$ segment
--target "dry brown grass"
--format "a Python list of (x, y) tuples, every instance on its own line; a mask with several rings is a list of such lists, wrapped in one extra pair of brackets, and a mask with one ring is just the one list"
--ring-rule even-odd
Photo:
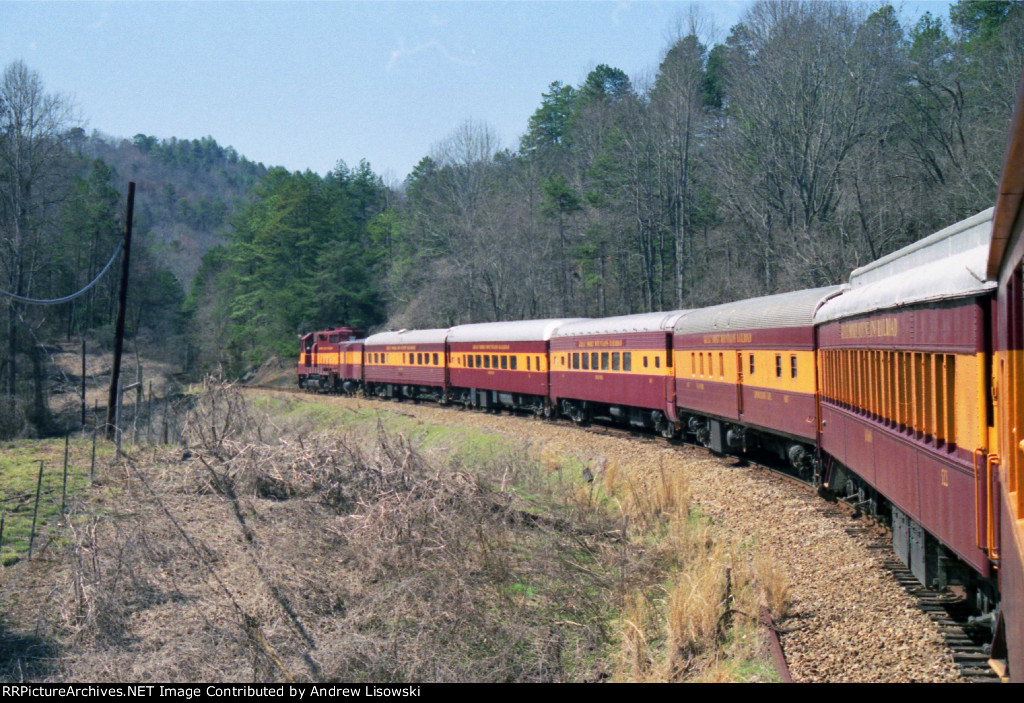
[(693, 511), (689, 484), (685, 474), (668, 472), (661, 466), (643, 476), (624, 476), (614, 467), (607, 467), (602, 488), (615, 497), (619, 509), (628, 520), (632, 540), (646, 542), (666, 575), (658, 585), (627, 593), (618, 623), (619, 651), (617, 657), (617, 679), (628, 681), (712, 681), (759, 680), (766, 672), (755, 670), (765, 654), (757, 614), (763, 601), (774, 611), (783, 614), (789, 594), (786, 581), (768, 558), (743, 545), (718, 537), (712, 524)]
[[(731, 680), (749, 677), (734, 662), (757, 658), (761, 631), (743, 613), (756, 613), (762, 598), (782, 611), (787, 586), (766, 560), (753, 562), (744, 546), (723, 542), (691, 506), (687, 476), (658, 466), (643, 476), (627, 476), (613, 463), (591, 465), (593, 484), (581, 478), (581, 459), (515, 445), (485, 466), (454, 453), (424, 451), (404, 434), (378, 426), (354, 432), (327, 431), (258, 411), (230, 386), (208, 384), (183, 417), (185, 448), (140, 449), (106, 471), (99, 488), (43, 558), (28, 565), (21, 581), (32, 588), (3, 592), (17, 631), (31, 631), (50, 662), (30, 675), (57, 680), (281, 681), (596, 681), (612, 677), (625, 681)], [(30, 661), (23, 646), (0, 675), (17, 681)]]
[[(634, 588), (643, 552), (622, 540), (620, 525), (598, 507), (560, 503), (580, 482), (553, 483), (524, 447), (491, 465), (470, 470), (457, 456), (444, 462), (419, 450), (405, 436), (382, 429), (359, 435), (284, 429), (257, 413), (231, 387), (211, 386), (195, 402), (185, 422), (187, 448), (138, 450), (107, 472), (91, 506), (69, 522), (59, 544), (51, 547), (48, 561), (33, 561), (27, 574), (40, 588), (38, 600), (20, 602), (22, 630), (35, 618), (37, 633), (61, 652), (39, 678), (105, 681), (141, 680), (202, 681), (536, 681), (599, 680), (610, 675), (604, 664), (616, 599), (608, 595)], [(23, 675), (13, 668), (5, 678), (16, 679)]]

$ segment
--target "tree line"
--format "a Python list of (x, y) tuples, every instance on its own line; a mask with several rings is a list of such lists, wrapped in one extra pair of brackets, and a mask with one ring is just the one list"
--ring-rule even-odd
[(964, 1), (950, 8), (950, 26), (928, 13), (907, 27), (890, 4), (868, 12), (847, 3), (761, 2), (751, 6), (721, 44), (709, 43), (702, 18), (693, 14), (666, 51), (656, 74), (633, 80), (617, 68), (599, 64), (578, 87), (555, 81), (544, 94), (516, 151), (499, 150), (487, 126), (467, 123), (420, 162), (409, 178), (394, 226), (385, 282), (393, 323), (427, 325), (557, 315), (601, 316), (704, 305), (748, 296), (841, 282), (851, 269), (993, 204), (1015, 90), (1024, 68), (1024, 9), (1020, 3)]
[[(0, 290), (25, 298), (50, 300), (81, 290), (102, 271), (123, 237), (126, 181), (138, 181), (134, 228), (138, 244), (133, 250), (127, 333), (146, 355), (187, 363), (185, 291), (205, 250), (219, 242), (232, 215), (267, 170), (208, 138), (200, 140), (162, 140), (138, 134), (133, 140), (111, 138), (99, 133), (86, 134), (70, 97), (46, 91), (40, 76), (21, 61), (14, 61), (0, 73)], [(51, 415), (47, 395), (64, 380), (50, 362), (54, 342), (87, 339), (94, 350), (110, 346), (115, 316), (118, 266), (81, 297), (58, 306), (44, 307), (0, 296), (0, 414), (17, 419), (5, 425), (42, 433), (59, 430), (59, 420)]]
[(666, 50), (655, 75), (631, 79), (620, 69), (600, 64), (577, 86), (552, 81), (515, 149), (503, 149), (488, 125), (466, 121), (422, 159), (399, 189), (389, 190), (364, 162), (354, 173), (343, 164), (330, 175), (272, 173), (261, 183), (223, 249), (212, 251), (191, 301), (204, 323), (194, 329), (205, 363), (227, 359), (236, 371), (269, 355), (292, 355), (298, 333), (333, 325), (415, 327), (552, 316), (603, 316), (706, 305), (744, 297), (841, 282), (852, 269), (993, 204), (1016, 85), (1024, 68), (1024, 10), (1021, 3), (962, 1), (951, 7), (949, 25), (928, 13), (906, 27), (891, 4), (870, 11), (849, 3), (779, 1), (754, 3), (721, 43), (709, 42), (706, 20), (693, 13)]
[[(124, 182), (138, 180), (136, 228), (145, 244), (134, 264), (130, 335), (145, 337), (196, 374), (218, 367), (235, 376), (270, 356), (293, 357), (299, 333), (343, 323), (365, 329), (440, 326), (481, 321), (566, 316), (602, 316), (695, 306), (842, 281), (850, 270), (993, 204), (1015, 90), (1024, 68), (1024, 6), (1019, 2), (961, 1), (951, 6), (948, 24), (929, 14), (906, 24), (890, 4), (876, 7), (830, 2), (757, 2), (715, 43), (706, 19), (694, 12), (681, 25), (652, 75), (631, 77), (613, 66), (599, 65), (578, 85), (552, 81), (514, 148), (503, 148), (488, 125), (466, 121), (432, 149), (399, 187), (388, 187), (365, 161), (353, 169), (343, 163), (326, 176), (265, 168), (211, 139), (111, 138), (82, 131), (67, 98), (46, 93), (38, 76), (19, 61), (7, 66), (0, 87), (0, 270), (5, 291), (41, 298), (79, 288), (99, 270), (121, 235)], [(110, 277), (73, 305), (46, 311), (5, 301), (2, 317), (6, 338), (0, 349), (0, 394), (42, 412), (46, 370), (40, 340), (109, 331), (116, 282)]]

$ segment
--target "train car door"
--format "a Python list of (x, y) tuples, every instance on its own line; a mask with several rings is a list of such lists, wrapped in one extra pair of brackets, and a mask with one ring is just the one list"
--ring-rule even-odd
[(742, 419), (744, 413), (743, 404), (743, 383), (744, 379), (743, 366), (743, 353), (740, 351), (736, 351), (736, 366), (737, 370), (736, 381), (736, 393), (737, 413), (739, 418)]

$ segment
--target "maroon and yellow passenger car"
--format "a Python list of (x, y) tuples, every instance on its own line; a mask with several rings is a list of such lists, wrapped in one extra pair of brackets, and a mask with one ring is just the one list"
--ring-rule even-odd
[(987, 528), (992, 486), (987, 464), (991, 415), (988, 396), (989, 321), (994, 283), (983, 280), (991, 229), (990, 209), (852, 272), (848, 291), (818, 311), (821, 382), (821, 450), (829, 459), (827, 483), (832, 490), (872, 502), (876, 490), (891, 506), (895, 551), (925, 586), (962, 583), (970, 587), (985, 611), (994, 605), (995, 587), (956, 570), (946, 550), (953, 552), (985, 579), (991, 575), (989, 554), (992, 536)]
[(560, 326), (580, 320), (573, 318), (470, 324), (453, 327), (448, 334), (449, 380), (451, 399), (470, 407), (519, 409), (550, 416), (551, 408), (547, 400), (549, 386), (548, 349), (551, 336)]
[(363, 344), (363, 367), (364, 383), (367, 394), (384, 398), (447, 401), (446, 339), (449, 329), (405, 330), (379, 333), (366, 338)]
[(357, 392), (363, 386), (363, 355), (364, 339), (353, 339), (340, 344), (339, 353), (339, 368), (338, 372), (340, 386), (339, 390), (349, 394)]
[(654, 428), (666, 436), (672, 436), (677, 431), (672, 370), (672, 327), (685, 311), (640, 314), (581, 321), (560, 326), (554, 333), (550, 347), (551, 365), (551, 401), (561, 413), (582, 424), (593, 417), (604, 416), (628, 422), (633, 426)]
[(817, 436), (815, 334), (812, 317), (818, 308), (843, 290), (839, 285), (745, 300), (693, 311), (677, 320), (674, 332), (676, 399), (679, 414), (686, 417), (686, 429), (703, 444), (719, 452), (743, 450), (757, 446), (774, 451), (805, 473), (813, 468), (813, 446)]
[(996, 426), (999, 430), (996, 440), (997, 455), (989, 463), (994, 479), (992, 530), (997, 538), (997, 550), (999, 584), (1002, 597), (1001, 616), (991, 662), (995, 668), (1008, 669), (1009, 678), (1016, 682), (1024, 682), (1024, 75), (1019, 86), (993, 222), (992, 240), (987, 267), (988, 277), (998, 281), (994, 330), (993, 387)]

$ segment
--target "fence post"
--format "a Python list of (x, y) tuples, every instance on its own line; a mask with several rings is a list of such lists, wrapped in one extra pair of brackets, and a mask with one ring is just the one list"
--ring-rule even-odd
[(97, 426), (93, 426), (92, 441), (91, 463), (90, 468), (90, 483), (92, 483), (94, 479), (94, 470), (95, 464), (96, 448)]
[(69, 443), (69, 434), (66, 434), (65, 441), (65, 446), (63, 470), (62, 488), (61, 511), (62, 516), (65, 512), (66, 502), (67, 471), (68, 473)]
[(44, 461), (40, 459), (37, 486), (37, 490), (33, 514), (33, 518), (30, 539), (29, 552), (28, 559), (31, 560), (33, 552), (37, 521), (38, 510), (41, 493), (41, 485), (43, 474)]

